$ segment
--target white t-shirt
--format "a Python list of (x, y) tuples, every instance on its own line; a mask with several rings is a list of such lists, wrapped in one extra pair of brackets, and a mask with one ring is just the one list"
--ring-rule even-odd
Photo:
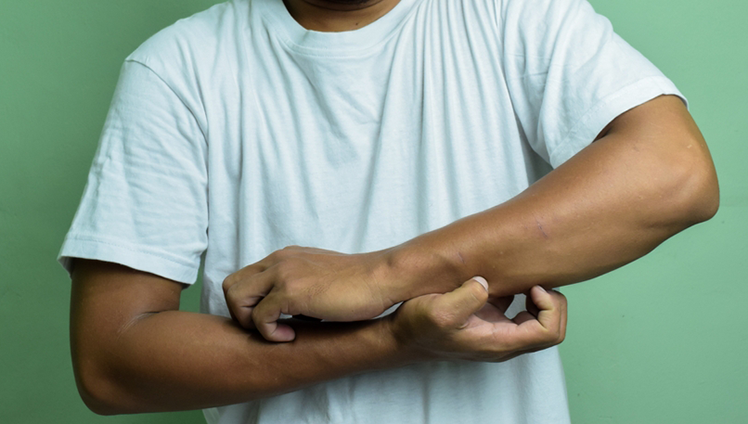
[[(305, 30), (290, 15), (281, 0), (234, 0), (180, 21), (146, 41), (125, 63), (82, 201), (60, 255), (65, 266), (72, 256), (114, 262), (188, 284), (195, 282), (202, 253), (205, 257), (202, 311), (228, 316), (220, 284), (227, 275), (285, 246), (295, 244), (352, 253), (386, 248), (506, 201), (586, 146), (618, 114), (662, 94), (680, 94), (662, 73), (614, 33), (608, 20), (596, 14), (586, 0), (403, 0), (378, 21), (354, 31), (326, 33)], [(452, 362), (430, 363), (345, 378), (273, 398), (205, 411), (210, 423), (561, 423), (569, 422), (563, 372), (556, 348), (497, 364)]]

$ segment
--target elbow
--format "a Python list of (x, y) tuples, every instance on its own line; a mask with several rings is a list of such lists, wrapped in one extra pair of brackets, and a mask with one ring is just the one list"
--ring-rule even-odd
[[(115, 415), (125, 413), (118, 406), (110, 394), (112, 390), (108, 389), (111, 385), (106, 379), (99, 375), (95, 371), (88, 369), (76, 369), (75, 376), (77, 388), (80, 396), (85, 405), (96, 414), (106, 416)], [(83, 368), (94, 368), (90, 365)]]
[(694, 199), (693, 214), (694, 223), (707, 221), (715, 216), (719, 209), (720, 197), (719, 188), (716, 173), (712, 171), (709, 175), (704, 176), (701, 182), (699, 195)]
[(134, 412), (128, 410), (122, 402), (126, 397), (118, 387), (115, 380), (110, 374), (105, 371), (107, 365), (99, 359), (78, 354), (73, 353), (73, 366), (76, 384), (80, 396), (85, 405), (96, 414), (106, 416), (115, 415)]
[(701, 154), (695, 154), (688, 158), (682, 158), (674, 167), (671, 191), (674, 201), (671, 207), (681, 225), (685, 227), (709, 220), (716, 215), (719, 208), (720, 198), (718, 179), (713, 163), (708, 151)]

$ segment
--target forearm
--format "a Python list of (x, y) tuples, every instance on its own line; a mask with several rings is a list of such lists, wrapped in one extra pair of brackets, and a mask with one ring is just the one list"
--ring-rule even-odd
[(73, 341), (79, 387), (86, 403), (96, 412), (104, 414), (147, 412), (194, 409), (244, 402), (292, 391), (320, 382), (367, 371), (401, 366), (413, 361), (414, 357), (397, 346), (384, 321), (372, 321), (364, 323), (318, 324), (296, 323), (297, 337), (293, 343), (275, 344), (266, 342), (259, 334), (243, 330), (232, 321), (221, 317), (176, 311), (167, 311), (138, 318), (116, 335), (82, 335)]
[(181, 285), (173, 281), (112, 263), (78, 260), (75, 264), (71, 302), (71, 349), (76, 380), (82, 398), (93, 411), (102, 414), (114, 414), (192, 409), (240, 403), (290, 392), (318, 383), (364, 372), (394, 368), (422, 361), (459, 359), (489, 361), (500, 361), (560, 343), (563, 339), (566, 323), (566, 304), (562, 295), (535, 290), (534, 300), (541, 310), (537, 319), (527, 316), (518, 323), (502, 316), (507, 304), (494, 305), (486, 303), (488, 296), (485, 284), (478, 280), (465, 282), (460, 288), (443, 295), (427, 295), (406, 303), (394, 313), (383, 318), (361, 322), (315, 323), (298, 321), (291, 323), (296, 331), (296, 338), (290, 343), (268, 343), (256, 332), (247, 332), (234, 321), (223, 317), (178, 311)]
[(481, 275), (489, 279), (491, 293), (498, 296), (523, 292), (537, 284), (553, 287), (579, 282), (602, 274), (637, 259), (677, 232), (714, 214), (718, 200), (716, 177), (707, 149), (695, 126), (683, 116), (669, 116), (662, 121), (685, 121), (673, 125), (653, 128), (638, 127), (634, 130), (612, 131), (510, 201), (412, 240), (394, 249), (394, 265), (408, 279), (402, 287), (410, 291), (398, 293), (395, 297), (408, 298), (431, 290), (438, 291), (449, 290), (453, 281), (462, 281), (466, 276)]
[(525, 292), (535, 285), (551, 288), (590, 279), (637, 259), (674, 234), (715, 214), (719, 200), (716, 174), (705, 141), (679, 98), (664, 95), (617, 117), (596, 141), (513, 199), (486, 211), (473, 215), (389, 249), (357, 255), (349, 255), (292, 245), (230, 275), (223, 284), (229, 308), (245, 328), (257, 328), (268, 340), (283, 341), (293, 340), (293, 331), (287, 327), (278, 327), (275, 322), (279, 313), (298, 314), (338, 321), (355, 321), (376, 316), (392, 305), (421, 295), (450, 292), (473, 275), (488, 279), (490, 292), (495, 298)]

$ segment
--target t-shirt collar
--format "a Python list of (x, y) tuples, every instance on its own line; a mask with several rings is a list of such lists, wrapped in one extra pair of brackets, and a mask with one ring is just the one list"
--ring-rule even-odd
[(360, 53), (383, 42), (395, 33), (395, 29), (402, 23), (414, 4), (422, 0), (401, 0), (386, 14), (375, 21), (359, 29), (339, 32), (324, 32), (308, 30), (299, 24), (290, 14), (282, 0), (251, 0), (252, 4), (261, 15), (270, 32), (282, 39), (289, 48), (304, 53), (326, 55), (343, 55)]

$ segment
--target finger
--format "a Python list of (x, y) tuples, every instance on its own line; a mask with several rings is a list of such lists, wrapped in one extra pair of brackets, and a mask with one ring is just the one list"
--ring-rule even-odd
[(530, 291), (528, 296), (537, 307), (539, 311), (537, 317), (526, 311), (521, 312), (511, 320), (518, 324), (516, 335), (517, 349), (523, 350), (548, 347), (558, 343), (560, 335), (561, 314), (560, 303), (560, 298), (553, 294), (549, 293), (540, 286), (535, 286)]
[(568, 309), (567, 300), (565, 296), (559, 292), (555, 290), (551, 290), (549, 293), (555, 298), (558, 303), (560, 307), (561, 318), (560, 321), (560, 342), (565, 339), (568, 319)]
[(483, 277), (476, 276), (465, 282), (459, 287), (451, 292), (446, 293), (436, 299), (435, 304), (436, 311), (442, 312), (451, 318), (454, 325), (462, 325), (467, 322), (468, 318), (479, 311), (486, 303), (488, 299), (488, 285), (486, 281)]
[(296, 251), (307, 249), (299, 246), (287, 246), (286, 248), (272, 252), (262, 259), (254, 263), (243, 267), (239, 270), (227, 277), (223, 284), (224, 292), (232, 285), (241, 281), (247, 280), (257, 274), (264, 272), (288, 256), (295, 254)]
[(560, 293), (551, 289), (548, 293), (550, 295), (555, 306), (553, 312), (558, 318), (559, 326), (557, 331), (543, 327), (537, 318), (528, 312), (524, 311), (520, 313), (512, 320), (524, 331), (520, 332), (519, 343), (515, 345), (517, 350), (509, 357), (514, 357), (521, 354), (535, 352), (546, 349), (552, 346), (560, 344), (565, 339), (567, 320), (567, 302), (565, 297)]
[(243, 267), (228, 277), (234, 277), (238, 281), (244, 280), (256, 274), (263, 272), (278, 262), (280, 251), (274, 251), (269, 254), (260, 260)]
[(537, 305), (533, 302), (532, 297), (529, 291), (528, 291), (525, 297), (525, 308), (527, 312), (528, 312), (536, 318), (537, 318), (540, 312), (540, 310)]
[(273, 342), (289, 342), (294, 340), (295, 336), (295, 332), (290, 326), (283, 324), (277, 322), (280, 317), (282, 312), (279, 304), (276, 301), (272, 293), (262, 300), (252, 311), (252, 320), (256, 328), (266, 340)]
[(559, 293), (554, 291), (549, 292), (540, 286), (536, 286), (531, 289), (530, 294), (535, 305), (539, 308), (538, 321), (548, 332), (548, 337), (555, 344), (559, 342), (563, 333), (562, 326), (562, 321), (564, 314), (561, 306), (565, 301), (565, 297)]
[(249, 329), (255, 328), (254, 324), (251, 317), (253, 308), (270, 292), (274, 284), (274, 275), (270, 272), (265, 272), (253, 275), (252, 277), (235, 283), (225, 290), (225, 296), (228, 308), (232, 317), (243, 327)]
[[(226, 296), (228, 291), (232, 286), (248, 279), (255, 275), (265, 271), (267, 268), (261, 261), (244, 267), (237, 271), (231, 274), (225, 278), (222, 284), (222, 288), (225, 296)], [(263, 259), (266, 260), (267, 258)]]
[(515, 324), (520, 325), (530, 321), (534, 322), (538, 319), (528, 311), (520, 311), (512, 320)]

